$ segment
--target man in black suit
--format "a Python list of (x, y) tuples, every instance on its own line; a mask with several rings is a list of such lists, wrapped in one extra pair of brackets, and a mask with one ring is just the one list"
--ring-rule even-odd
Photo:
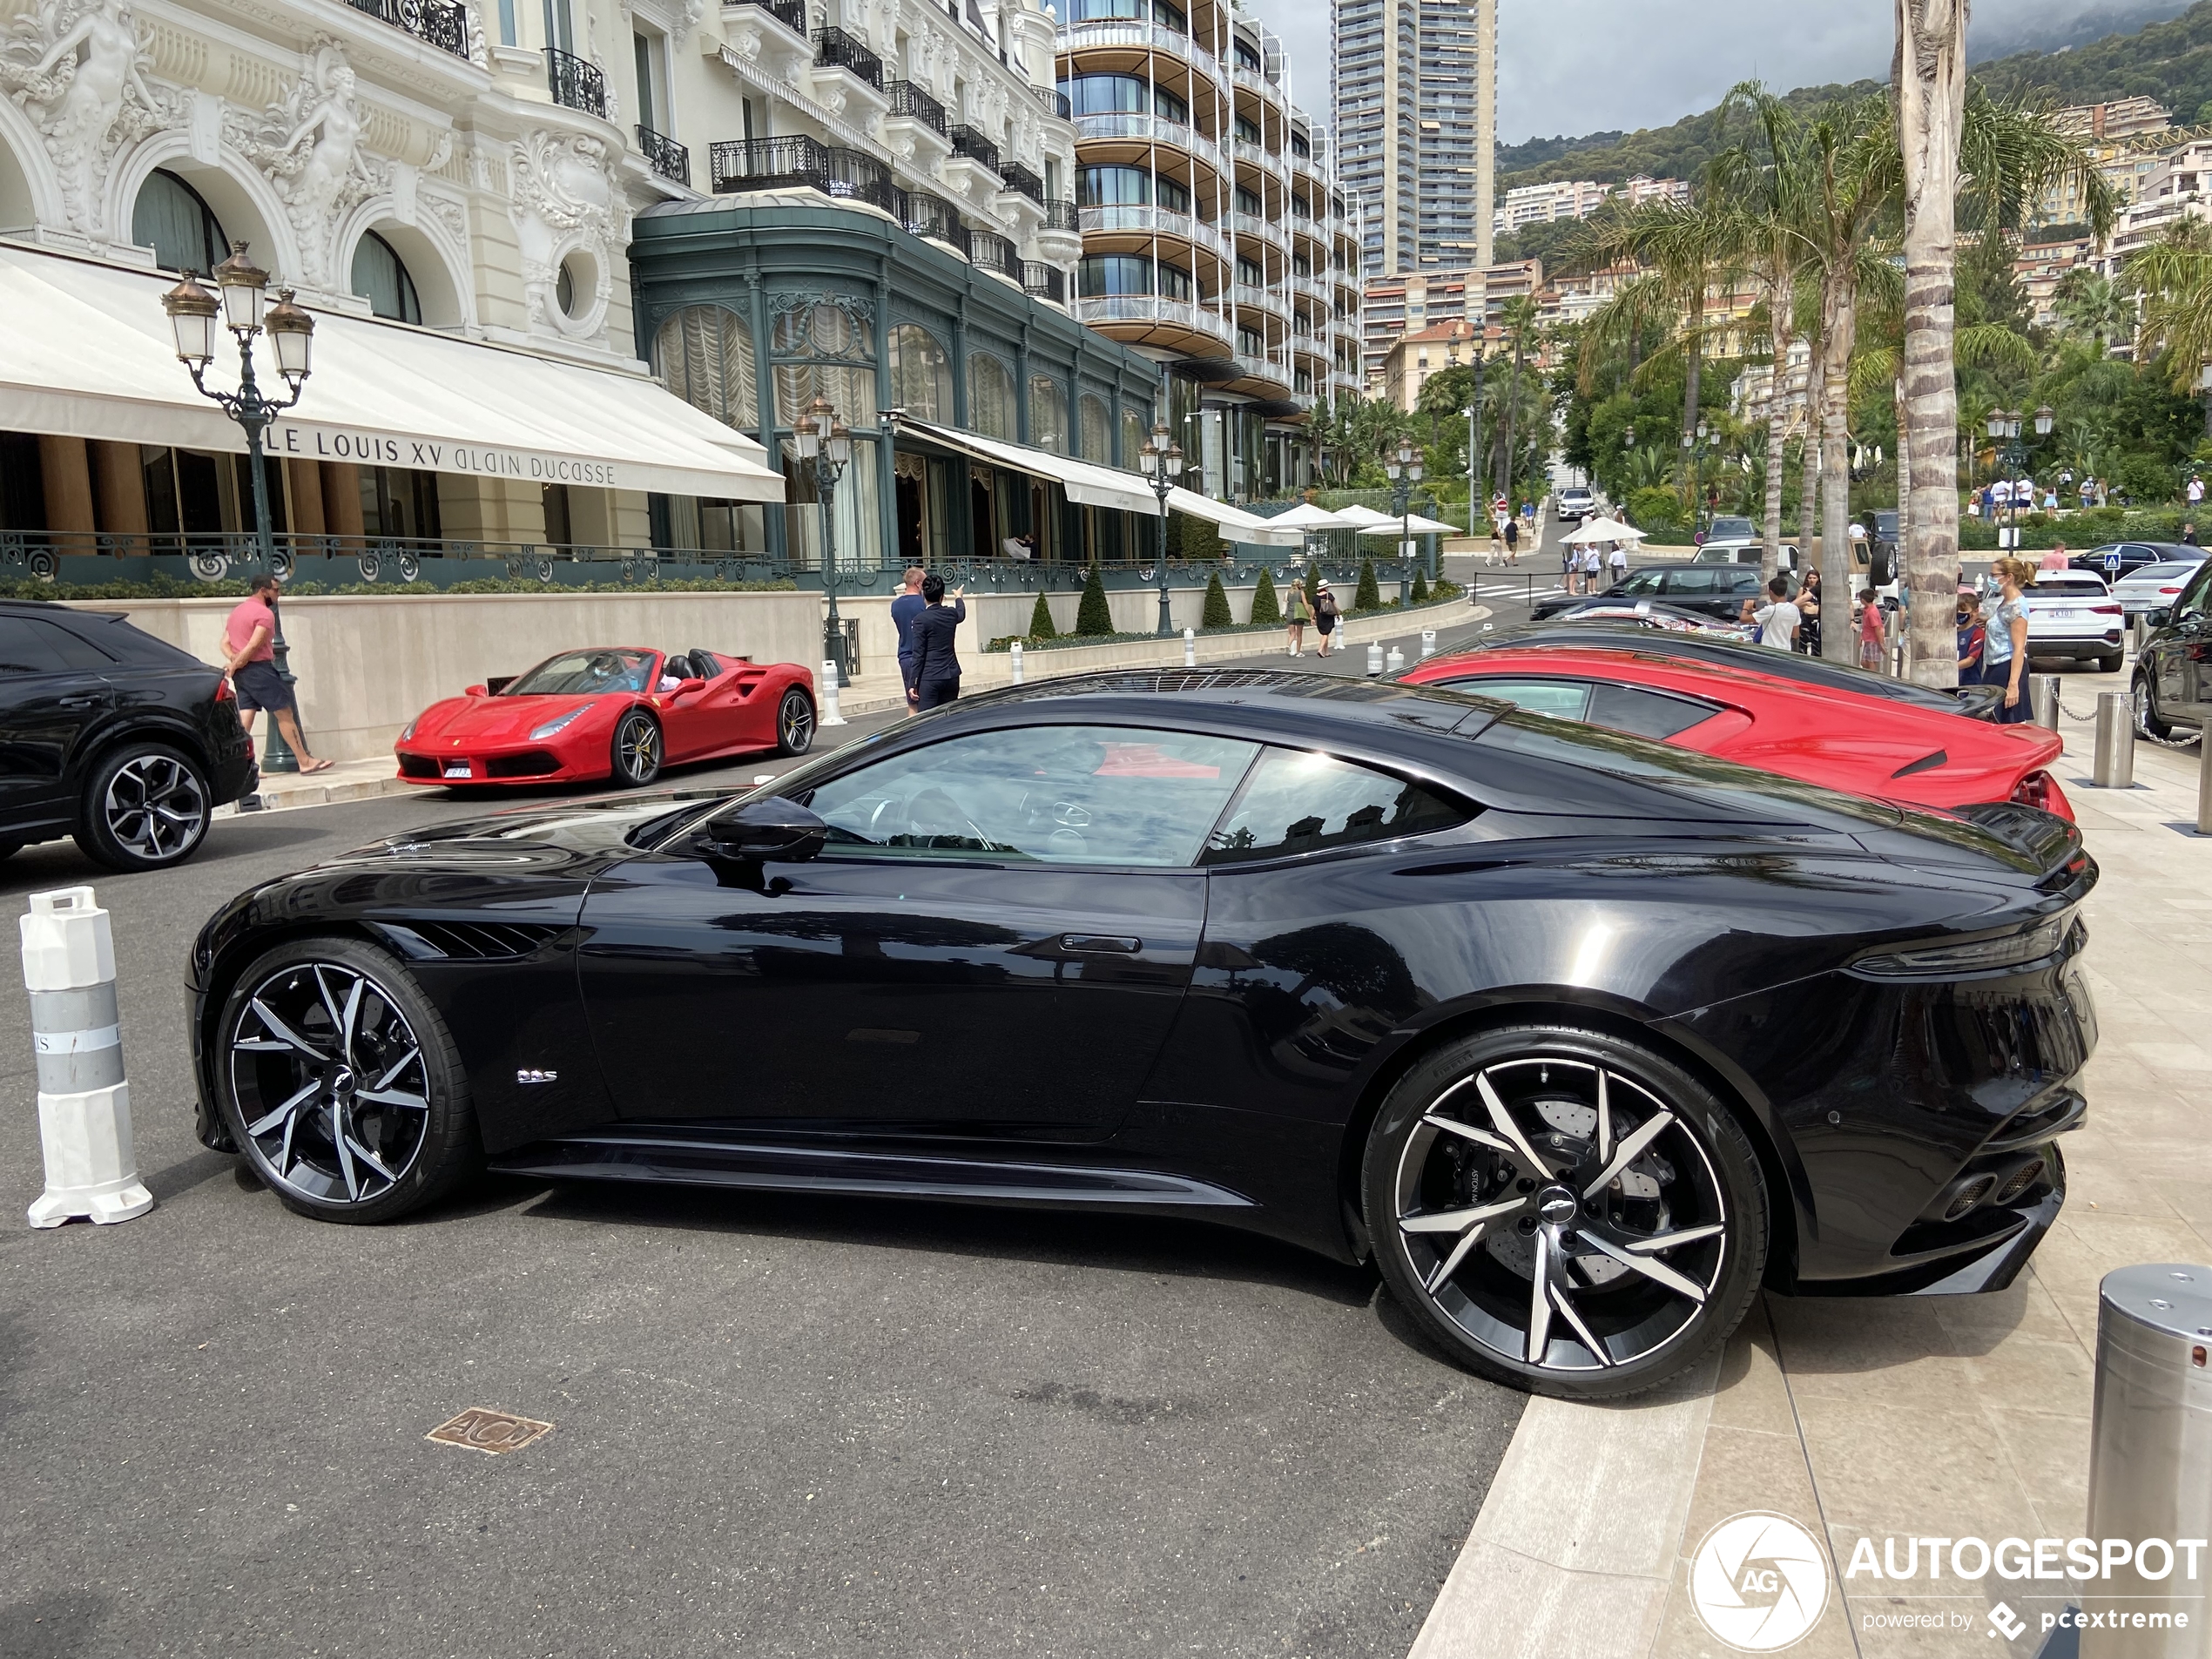
[(954, 590), (948, 604), (943, 578), (933, 573), (924, 577), (921, 590), (927, 607), (911, 625), (914, 657), (912, 677), (917, 693), (917, 711), (926, 711), (957, 699), (961, 667), (955, 651), (956, 629), (966, 618), (963, 589)]

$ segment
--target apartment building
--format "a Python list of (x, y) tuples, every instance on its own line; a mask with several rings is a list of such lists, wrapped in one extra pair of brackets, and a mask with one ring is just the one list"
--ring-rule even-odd
[(2173, 125), (2170, 112), (2153, 98), (2141, 96), (2095, 105), (2065, 107), (2055, 113), (2055, 124), (2065, 135), (2094, 142), (2116, 142), (2164, 132)]
[(1495, 323), (1501, 307), (1512, 298), (1538, 293), (1545, 286), (1541, 261), (1529, 259), (1480, 269), (1427, 273), (1420, 272), (1371, 279), (1363, 288), (1360, 307), (1363, 378), (1368, 396), (1384, 396), (1388, 382), (1388, 354), (1399, 337), (1455, 320), (1484, 327)]
[(1493, 214), (1493, 227), (1498, 236), (1512, 234), (1536, 224), (1584, 219), (1612, 200), (1631, 208), (1653, 200), (1687, 204), (1692, 196), (1689, 181), (1637, 175), (1617, 185), (1588, 181), (1556, 182), (1515, 187), (1507, 192), (1504, 205)]
[(1496, 334), (1494, 330), (1478, 331), (1476, 325), (1461, 317), (1399, 336), (1388, 347), (1384, 359), (1382, 395), (1407, 413), (1418, 407), (1422, 391), (1431, 376), (1449, 368), (1474, 363), (1481, 341)]

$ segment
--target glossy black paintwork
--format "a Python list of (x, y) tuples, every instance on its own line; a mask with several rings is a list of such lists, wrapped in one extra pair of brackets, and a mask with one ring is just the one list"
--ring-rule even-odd
[[(1778, 1203), (1776, 1283), (1910, 1288), (1999, 1258), (2048, 1223), (2051, 1182), (1968, 1231), (1930, 1231), (1929, 1213), (2007, 1122), (2031, 1144), (2094, 1043), (2094, 1020), (2068, 955), (2027, 972), (1947, 981), (1873, 979), (1851, 964), (1880, 948), (2011, 927), (2071, 907), (2095, 880), (2070, 829), (2054, 821), (2010, 845), (1959, 821), (1921, 816), (1460, 694), (1291, 675), (1114, 676), (976, 698), (818, 762), (776, 786), (802, 799), (813, 782), (912, 745), (1009, 723), (1169, 725), (1333, 752), (1424, 780), (1480, 810), (1440, 835), (1203, 871), (1149, 873), (840, 856), (765, 866), (708, 856), (673, 816), (634, 846), (624, 839), (670, 802), (502, 817), (387, 845), (244, 894), (212, 922), (195, 959), (204, 1022), (251, 953), (287, 933), (428, 919), (531, 921), (562, 931), (517, 961), (415, 964), (462, 1044), (489, 1151), (510, 1168), (817, 1188), (864, 1153), (891, 1190), (1003, 1201), (1169, 1208), (1199, 1199), (1113, 1186), (1145, 1171), (1240, 1200), (1208, 1212), (1345, 1258), (1364, 1246), (1350, 1195), (1367, 1114), (1427, 1044), (1485, 1022), (1567, 1016), (1653, 1041), (1703, 1074), (1755, 1130)], [(1062, 1171), (1060, 1188), (1008, 1177), (1015, 1163)], [(557, 1086), (513, 1085), (517, 1067), (559, 1071)]]
[(2208, 561), (2188, 581), (2173, 605), (2165, 608), (2166, 622), (2148, 632), (2139, 653), (2134, 680), (2148, 692), (2148, 713), (2165, 725), (2202, 729), (2212, 725), (2212, 561)]

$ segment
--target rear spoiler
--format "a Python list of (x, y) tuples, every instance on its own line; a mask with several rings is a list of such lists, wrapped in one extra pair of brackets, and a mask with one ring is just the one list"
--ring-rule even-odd
[(1976, 826), (2033, 860), (2039, 873), (2038, 887), (2044, 891), (2062, 892), (2094, 872), (2094, 864), (2084, 849), (2080, 827), (2059, 815), (2032, 806), (2009, 802), (1971, 804), (1953, 809), (1957, 816)]

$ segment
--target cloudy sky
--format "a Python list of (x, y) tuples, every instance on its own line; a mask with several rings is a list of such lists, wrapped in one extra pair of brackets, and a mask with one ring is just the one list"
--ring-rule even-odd
[[(1756, 77), (1779, 90), (1888, 74), (1893, 43), (1893, 0), (1501, 0), (1500, 138), (1507, 144), (1541, 136), (1662, 125), (1713, 105), (1737, 81)], [(2008, 46), (2103, 13), (2175, 15), (2188, 0), (1977, 0), (1973, 11), (1977, 45)], [(1327, 111), (1329, 0), (1244, 0), (1286, 40), (1298, 103), (1318, 114)]]

